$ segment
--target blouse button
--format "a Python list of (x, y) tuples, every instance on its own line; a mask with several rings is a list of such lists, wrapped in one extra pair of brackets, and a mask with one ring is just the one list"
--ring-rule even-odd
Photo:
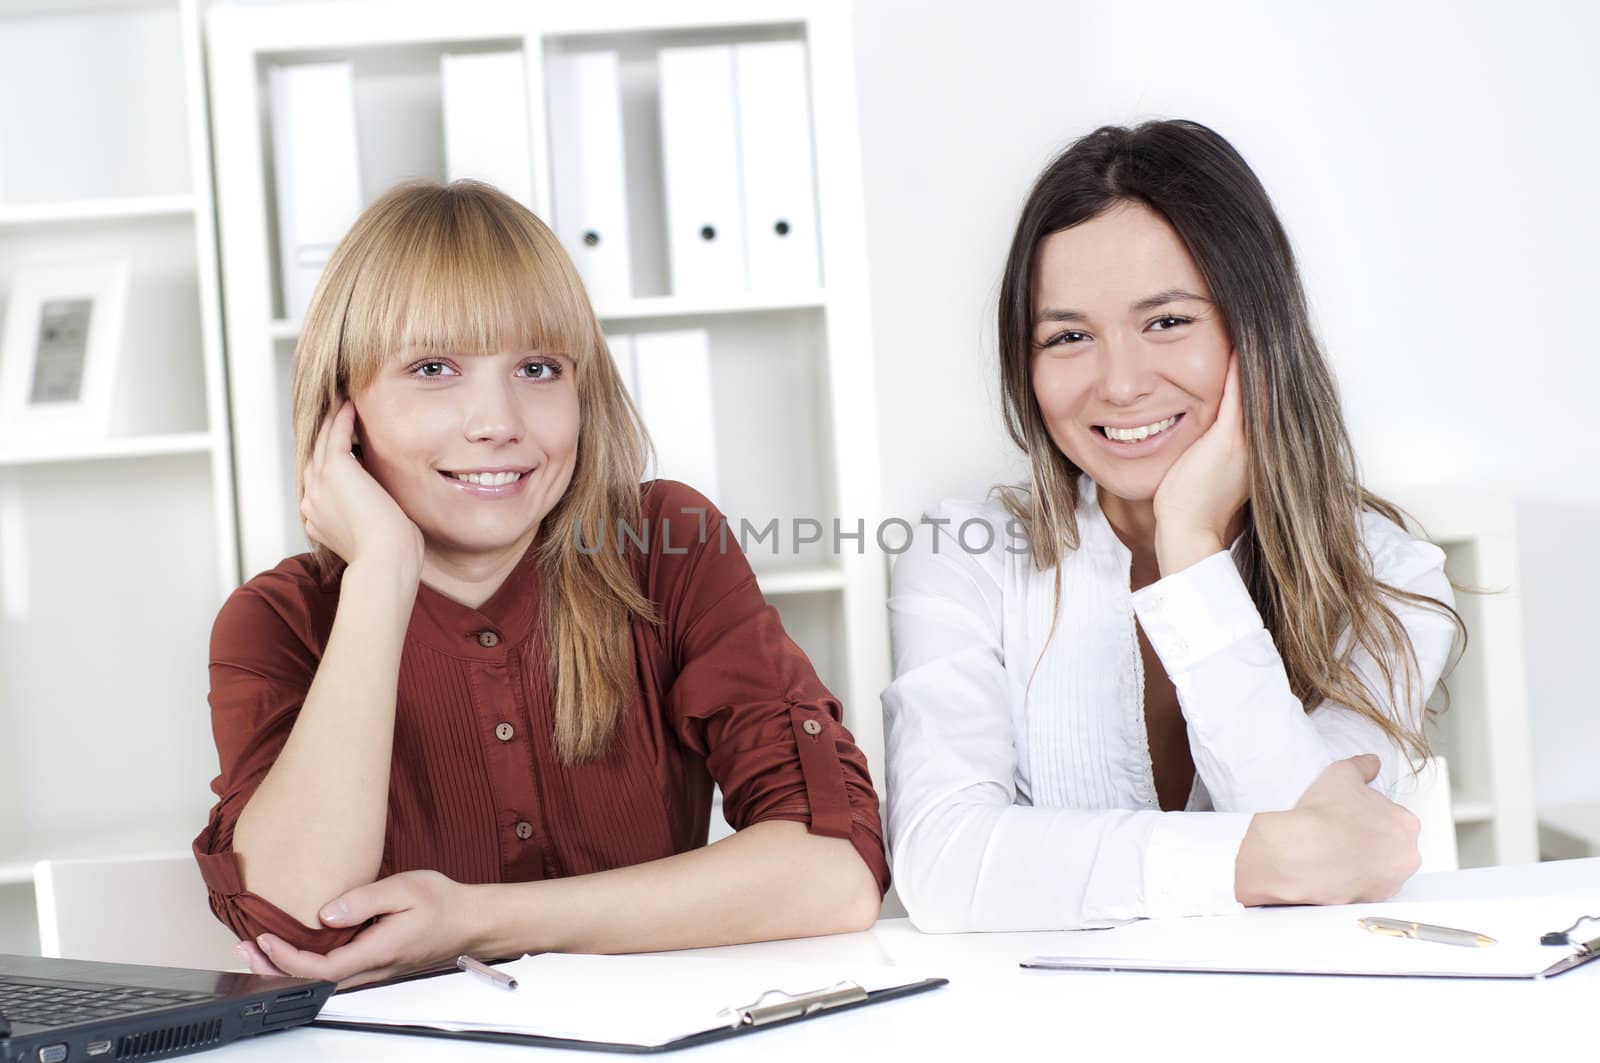
[(498, 645), (500, 641), (499, 635), (493, 631), (486, 630), (478, 634), (477, 639), (480, 645), (486, 648), (492, 648)]
[(526, 840), (532, 836), (533, 832), (533, 828), (532, 824), (526, 821), (519, 821), (515, 826), (514, 830), (516, 835), (519, 839)]
[(515, 732), (514, 728), (509, 722), (501, 722), (495, 729), (495, 734), (498, 739), (502, 741), (508, 741), (514, 736)]
[(807, 735), (815, 736), (821, 733), (822, 728), (819, 722), (814, 719), (807, 719), (802, 723), (802, 728)]

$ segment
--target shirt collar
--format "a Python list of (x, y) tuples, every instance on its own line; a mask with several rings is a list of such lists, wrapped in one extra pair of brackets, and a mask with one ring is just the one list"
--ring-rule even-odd
[(508, 649), (524, 645), (537, 628), (540, 583), (537, 560), (537, 538), (498, 589), (476, 609), (463, 605), (424, 583), (420, 583), (407, 636), (453, 656), (493, 662), (505, 661)]

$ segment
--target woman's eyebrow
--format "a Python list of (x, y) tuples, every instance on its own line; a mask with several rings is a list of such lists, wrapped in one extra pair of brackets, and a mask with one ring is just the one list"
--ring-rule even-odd
[(1130, 305), (1130, 312), (1137, 313), (1154, 309), (1171, 302), (1184, 301), (1197, 301), (1209, 304), (1210, 300), (1203, 296), (1180, 288), (1170, 288), (1157, 292)]

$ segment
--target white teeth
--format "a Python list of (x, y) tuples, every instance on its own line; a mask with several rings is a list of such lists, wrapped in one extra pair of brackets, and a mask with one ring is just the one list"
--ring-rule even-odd
[(459, 473), (453, 474), (456, 479), (481, 486), (500, 486), (514, 482), (520, 479), (523, 474), (516, 472), (500, 472), (496, 473)]
[(1131, 442), (1139, 441), (1165, 430), (1177, 421), (1177, 416), (1172, 416), (1159, 422), (1130, 429), (1122, 429), (1105, 426), (1104, 431), (1108, 438), (1116, 441)]

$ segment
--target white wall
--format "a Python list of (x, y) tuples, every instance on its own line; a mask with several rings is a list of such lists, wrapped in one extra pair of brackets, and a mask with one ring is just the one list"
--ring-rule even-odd
[(1590, 409), (1600, 393), (1599, 216), (1592, 202), (1600, 153), (1594, 133), (1600, 78), (1590, 44), (1600, 32), (1600, 7), (1562, 2), (1313, 3), (1023, 0), (857, 0), (856, 43), (886, 511), (913, 517), (942, 497), (974, 497), (1021, 469), (999, 422), (992, 319), (1000, 269), (1014, 219), (1031, 180), (1060, 146), (1099, 124), (1188, 116), (1222, 131), (1257, 169), (1294, 240), (1366, 476), (1373, 484), (1482, 483), (1510, 490), (1517, 499), (1536, 777), (1540, 803), (1600, 799), (1600, 701), (1588, 672), (1595, 641), (1585, 606), (1600, 584), (1600, 444)]

